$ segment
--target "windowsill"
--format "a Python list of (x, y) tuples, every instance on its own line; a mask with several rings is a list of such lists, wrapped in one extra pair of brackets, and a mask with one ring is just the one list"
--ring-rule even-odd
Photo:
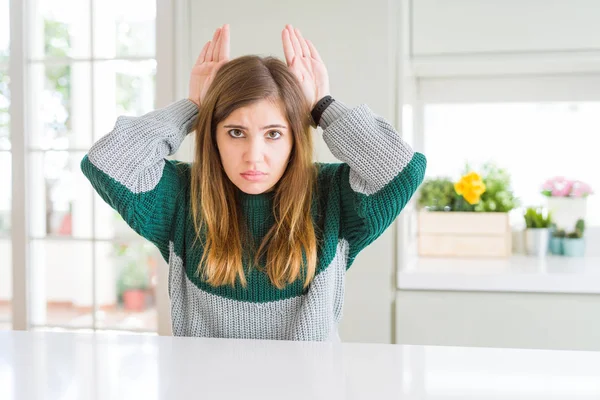
[(397, 279), (397, 288), (403, 290), (419, 290), (511, 292), (559, 293), (600, 294), (600, 257), (589, 257), (577, 258), (550, 256), (541, 259), (520, 255), (516, 255), (506, 259), (421, 258), (416, 259), (408, 264), (407, 268), (399, 272)]

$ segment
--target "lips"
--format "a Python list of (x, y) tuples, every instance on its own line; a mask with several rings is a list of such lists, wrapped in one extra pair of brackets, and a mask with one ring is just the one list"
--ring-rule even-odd
[(263, 172), (259, 171), (247, 171), (243, 173), (241, 173), (241, 176), (245, 179), (249, 181), (260, 181), (266, 178), (267, 174)]

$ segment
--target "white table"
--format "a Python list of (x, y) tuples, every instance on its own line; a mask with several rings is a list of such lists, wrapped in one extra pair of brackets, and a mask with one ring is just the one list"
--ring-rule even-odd
[(600, 353), (584, 352), (358, 344), (298, 343), (288, 342), (184, 338), (102, 333), (5, 332), (0, 332), (0, 398), (7, 400), (18, 399), (224, 399), (428, 399), (491, 399), (582, 400), (600, 399)]

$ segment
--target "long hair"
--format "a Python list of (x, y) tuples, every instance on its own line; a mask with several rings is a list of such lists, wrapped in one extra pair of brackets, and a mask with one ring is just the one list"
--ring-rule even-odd
[[(191, 172), (191, 210), (197, 240), (204, 242), (204, 252), (197, 271), (212, 286), (228, 285), (235, 286), (237, 280), (246, 287), (244, 263), (259, 268), (264, 268), (273, 285), (280, 289), (299, 279), (303, 279), (305, 289), (315, 276), (317, 252), (317, 239), (311, 215), (311, 205), (316, 178), (316, 169), (312, 160), (313, 148), (310, 110), (299, 83), (284, 62), (273, 57), (243, 56), (230, 61), (220, 68), (203, 101), (195, 126), (196, 135), (194, 160)], [(288, 165), (283, 175), (274, 188), (273, 207), (274, 223), (256, 251), (254, 259), (245, 257), (250, 248), (244, 239), (244, 228), (236, 198), (236, 188), (227, 176), (221, 162), (216, 140), (216, 126), (238, 108), (249, 105), (260, 100), (266, 100), (282, 105), (284, 114), (289, 122), (293, 137), (293, 144)], [(266, 254), (266, 265), (260, 267), (259, 260)]]

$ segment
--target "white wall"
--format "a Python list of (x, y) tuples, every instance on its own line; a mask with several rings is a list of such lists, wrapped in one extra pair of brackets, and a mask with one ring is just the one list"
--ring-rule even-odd
[[(253, 2), (230, 1), (208, 3), (192, 1), (189, 5), (189, 12), (191, 29), (189, 33), (191, 51), (187, 59), (188, 65), (180, 66), (181, 73), (188, 75), (189, 69), (205, 42), (210, 39), (215, 28), (224, 23), (231, 24), (231, 57), (247, 54), (274, 55), (282, 59), (281, 31), (288, 22), (302, 30), (303, 35), (313, 41), (326, 63), (330, 76), (332, 95), (350, 106), (366, 103), (375, 111), (393, 123), (398, 121), (396, 114), (399, 104), (396, 97), (397, 54), (400, 48), (397, 37), (399, 10), (397, 1), (375, 0), (368, 3), (360, 0), (343, 1), (339, 0), (325, 1), (281, 2), (262, 0)], [(392, 228), (361, 254), (348, 274), (344, 317), (341, 328), (342, 340), (387, 343), (392, 342), (394, 254), (394, 228)], [(321, 161), (336, 161), (319, 135), (316, 144), (317, 158)], [(183, 157), (190, 156), (184, 150), (180, 153)]]
[(468, 55), (499, 53), (518, 53), (522, 54), (546, 52), (600, 51), (600, 26), (597, 21), (600, 14), (600, 4), (594, 0), (413, 0), (412, 52), (415, 56)]
[[(600, 2), (593, 0), (406, 0), (410, 18), (407, 31), (410, 57), (406, 64), (405, 99), (413, 108), (416, 147), (422, 146), (423, 104), (429, 102), (564, 101), (600, 101), (600, 26), (597, 22), (600, 15)], [(597, 316), (600, 305), (600, 295), (423, 291), (398, 290), (396, 301), (396, 337), (398, 343), (417, 344), (600, 350), (600, 323)], [(597, 255), (599, 239), (597, 227), (588, 237), (590, 255)]]
[(498, 293), (434, 291), (411, 291), (401, 290), (397, 296), (397, 341), (404, 344), (519, 348), (600, 351), (600, 323), (598, 317), (600, 306), (600, 295), (521, 293)]

